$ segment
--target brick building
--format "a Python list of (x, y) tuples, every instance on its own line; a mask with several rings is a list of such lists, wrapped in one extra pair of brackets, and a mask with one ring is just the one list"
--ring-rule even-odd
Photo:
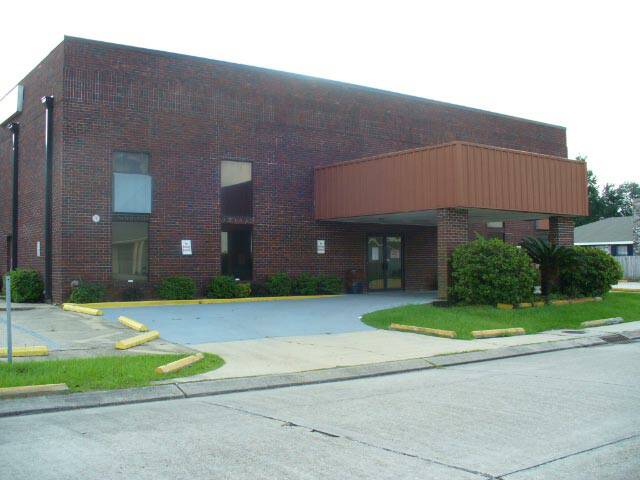
[(525, 235), (547, 235), (554, 242), (572, 244), (572, 216), (586, 214), (586, 164), (567, 159), (565, 128), (455, 105), (321, 79), (176, 54), (67, 37), (0, 103), (0, 149), (0, 231), (6, 256), (2, 271), (16, 267), (38, 269), (46, 280), (47, 296), (57, 302), (65, 300), (75, 280), (104, 283), (115, 298), (131, 282), (148, 292), (164, 277), (177, 274), (190, 275), (202, 289), (211, 277), (223, 273), (258, 281), (275, 272), (344, 275), (354, 269), (366, 276), (368, 288), (436, 289), (446, 295), (447, 257), (454, 246), (480, 233), (516, 243)]

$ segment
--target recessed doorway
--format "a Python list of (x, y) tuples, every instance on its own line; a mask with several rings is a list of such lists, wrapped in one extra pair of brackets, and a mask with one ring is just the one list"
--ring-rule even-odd
[(367, 238), (367, 283), (369, 291), (382, 290), (398, 290), (404, 288), (403, 273), (403, 240), (401, 235), (395, 234), (390, 235), (369, 235)]

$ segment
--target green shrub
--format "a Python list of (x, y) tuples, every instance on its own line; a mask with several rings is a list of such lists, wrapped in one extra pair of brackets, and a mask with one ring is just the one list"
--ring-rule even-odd
[(179, 300), (194, 299), (196, 292), (196, 287), (195, 283), (191, 278), (184, 276), (172, 276), (174, 277), (169, 277), (163, 280), (156, 290), (156, 292), (159, 298), (167, 300)]
[(302, 273), (295, 279), (293, 289), (293, 293), (296, 295), (317, 295), (319, 288), (319, 278), (311, 275), (307, 273)]
[(73, 288), (69, 297), (69, 302), (81, 304), (84, 303), (95, 303), (104, 301), (105, 295), (105, 289), (103, 285), (80, 281), (78, 286)]
[(458, 246), (454, 251), (451, 258), (452, 278), (452, 286), (450, 290), (451, 299), (455, 302), (478, 305), (494, 305), (498, 303), (517, 303), (529, 301), (533, 298), (534, 288), (538, 275), (529, 257), (525, 251), (498, 239), (490, 239), (479, 238), (469, 243)]
[(212, 279), (208, 287), (206, 294), (208, 298), (233, 298), (237, 296), (236, 293), (237, 288), (235, 279), (230, 276), (219, 276)]
[(619, 263), (609, 254), (599, 249), (591, 247), (574, 246), (570, 248), (570, 253), (560, 265), (560, 282), (559, 289), (560, 293), (573, 297), (584, 296), (588, 297), (601, 296), (607, 293), (613, 284), (617, 283), (623, 276), (623, 272)]
[(245, 298), (251, 295), (252, 288), (250, 283), (246, 282), (237, 282), (234, 277), (228, 276), (219, 276), (213, 278), (209, 284), (206, 294), (208, 298)]
[(245, 298), (250, 296), (251, 294), (251, 284), (247, 282), (240, 282), (236, 284), (236, 288), (235, 295), (238, 298)]
[(11, 281), (11, 297), (13, 302), (20, 303), (32, 303), (41, 301), (43, 296), (44, 284), (40, 277), (40, 275), (37, 271), (28, 269), (14, 269), (9, 274)]
[(291, 295), (293, 287), (293, 281), (289, 275), (283, 272), (268, 277), (265, 283), (266, 289), (269, 295), (274, 296), (286, 296)]
[(318, 293), (326, 295), (334, 294), (338, 294), (342, 293), (344, 289), (343, 280), (336, 276), (318, 276)]
[(533, 262), (539, 266), (541, 294), (544, 297), (548, 296), (554, 289), (557, 284), (559, 273), (559, 268), (565, 257), (570, 254), (570, 249), (567, 247), (550, 243), (548, 240), (535, 237), (526, 237), (522, 240), (521, 245), (530, 257)]

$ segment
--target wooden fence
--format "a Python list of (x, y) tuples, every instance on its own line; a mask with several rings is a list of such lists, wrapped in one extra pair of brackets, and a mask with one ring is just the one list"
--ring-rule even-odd
[(624, 272), (624, 278), (628, 280), (640, 280), (640, 256), (616, 256), (615, 259), (622, 265)]

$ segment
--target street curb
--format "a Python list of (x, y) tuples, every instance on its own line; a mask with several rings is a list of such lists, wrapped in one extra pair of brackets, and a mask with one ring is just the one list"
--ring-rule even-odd
[(106, 308), (135, 308), (146, 307), (169, 306), (196, 305), (222, 304), (235, 303), (250, 303), (289, 300), (323, 299), (343, 296), (343, 294), (325, 294), (321, 295), (303, 295), (271, 297), (248, 297), (224, 299), (211, 299), (205, 298), (185, 300), (149, 300), (122, 302), (105, 302), (78, 304), (79, 307), (95, 309)]
[[(6, 417), (81, 409), (218, 395), (344, 381), (413, 372), (423, 370), (482, 362), (578, 348), (584, 348), (611, 343), (599, 337), (583, 337), (572, 339), (500, 348), (488, 350), (373, 364), (277, 375), (271, 375), (167, 384), (120, 390), (89, 392), (65, 395), (32, 397), (20, 399), (11, 399), (0, 401), (0, 418)], [(640, 340), (640, 330), (617, 334), (627, 340)]]

